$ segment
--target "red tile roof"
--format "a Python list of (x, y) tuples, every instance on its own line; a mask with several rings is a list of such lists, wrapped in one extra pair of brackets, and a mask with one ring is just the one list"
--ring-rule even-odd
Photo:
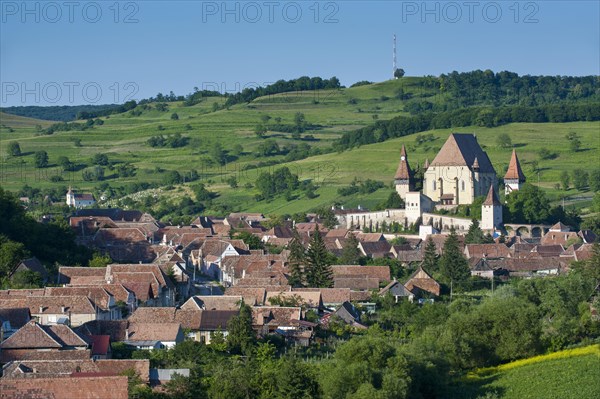
[(525, 180), (525, 176), (522, 170), (515, 150), (513, 149), (508, 169), (503, 179), (519, 180), (517, 181), (524, 182)]
[(5, 398), (24, 399), (42, 399), (53, 398), (76, 399), (96, 399), (100, 397), (98, 393), (102, 393), (102, 399), (128, 399), (128, 378), (125, 376), (87, 376), (85, 377), (56, 378), (16, 379), (0, 379), (0, 387), (1, 397)]

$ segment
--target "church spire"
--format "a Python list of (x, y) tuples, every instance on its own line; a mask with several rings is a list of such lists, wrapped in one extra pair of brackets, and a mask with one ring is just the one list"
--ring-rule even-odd
[(498, 197), (495, 189), (493, 184), (492, 183), (489, 190), (486, 198), (482, 205), (491, 206), (502, 206), (502, 205)]
[(395, 180), (409, 180), (412, 174), (407, 158), (406, 149), (403, 143), (400, 155), (400, 162), (395, 176)]
[(400, 162), (395, 175), (394, 182), (397, 192), (402, 199), (405, 199), (407, 193), (411, 191), (412, 187), (411, 181), (412, 179), (412, 174), (407, 158), (406, 148), (403, 144), (400, 155)]
[(525, 177), (523, 173), (515, 150), (513, 150), (509, 166), (506, 174), (504, 177), (505, 180), (517, 180), (520, 182), (525, 182)]

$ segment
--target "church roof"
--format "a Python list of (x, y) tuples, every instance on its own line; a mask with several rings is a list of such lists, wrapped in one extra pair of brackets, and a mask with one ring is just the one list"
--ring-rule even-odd
[(476, 158), (481, 173), (496, 173), (486, 153), (481, 148), (477, 141), (476, 137), (472, 134), (467, 134), (451, 133), (439, 152), (431, 163), (431, 166), (465, 166), (472, 168)]
[(498, 198), (496, 191), (493, 184), (492, 183), (489, 190), (486, 198), (484, 202), (483, 201), (483, 205), (490, 205), (503, 206)]
[(402, 144), (401, 155), (401, 159), (395, 177), (396, 180), (407, 179), (407, 180), (411, 178), (412, 173), (409, 166), (407, 158), (405, 146), (403, 145)]
[(509, 166), (506, 174), (503, 179), (517, 179), (522, 182), (526, 181), (523, 173), (515, 150), (513, 150)]

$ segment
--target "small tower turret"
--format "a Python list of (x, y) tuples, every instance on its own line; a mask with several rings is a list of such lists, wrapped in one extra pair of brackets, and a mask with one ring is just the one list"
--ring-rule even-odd
[(522, 170), (515, 150), (513, 150), (509, 166), (506, 174), (504, 177), (505, 191), (505, 195), (507, 195), (511, 192), (515, 190), (519, 190), (522, 185), (525, 181), (525, 176)]
[(396, 173), (394, 182), (396, 187), (396, 190), (401, 198), (404, 200), (408, 192), (412, 190), (412, 174), (407, 158), (406, 150), (404, 145), (402, 145), (400, 160), (400, 164), (399, 165)]
[(486, 230), (493, 230), (497, 229), (501, 227), (503, 222), (502, 217), (502, 205), (498, 197), (495, 189), (493, 183), (490, 187), (486, 198), (482, 205), (482, 212), (481, 229), (485, 231)]

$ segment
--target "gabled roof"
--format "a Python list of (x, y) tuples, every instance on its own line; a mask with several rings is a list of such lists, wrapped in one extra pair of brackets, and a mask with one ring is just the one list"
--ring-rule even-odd
[(285, 307), (263, 306), (261, 307), (253, 307), (252, 309), (253, 325), (258, 326), (262, 326), (266, 324), (275, 325), (289, 325), (293, 321), (301, 320), (302, 315), (302, 311), (301, 307)]
[(143, 301), (147, 301), (158, 296), (159, 290), (159, 283), (154, 274), (150, 272), (135, 272), (131, 273), (127, 272), (117, 272), (112, 274), (113, 282), (121, 284), (129, 290), (133, 292), (138, 300)]
[(491, 184), (486, 198), (484, 202), (483, 201), (483, 205), (490, 206), (502, 206), (502, 204), (498, 198), (496, 191), (493, 184)]
[(62, 360), (26, 360), (14, 361), (5, 365), (3, 370), (4, 377), (11, 380), (25, 378), (51, 378), (66, 377), (78, 371), (81, 373), (109, 373), (113, 375), (118, 375), (129, 369), (134, 369), (143, 381), (148, 381), (149, 371), (149, 359), (126, 359), (122, 360), (112, 359), (90, 360), (92, 359), (70, 360), (64, 359)]
[(403, 143), (401, 151), (401, 157), (400, 162), (395, 175), (395, 180), (408, 180), (411, 178), (412, 174), (408, 161), (406, 151), (404, 144)]
[(496, 173), (486, 153), (481, 148), (477, 141), (476, 137), (472, 134), (466, 134), (452, 133), (442, 147), (430, 165), (430, 167), (441, 166), (465, 166), (472, 168), (476, 157), (479, 164), (479, 171), (482, 173)]
[(366, 266), (344, 265), (333, 265), (331, 266), (333, 273), (334, 279), (338, 277), (343, 278), (341, 277), (348, 276), (360, 277), (367, 278), (365, 277), (376, 278), (379, 282), (388, 281), (391, 279), (390, 274), (390, 270), (389, 266)]
[(505, 244), (501, 243), (495, 244), (466, 244), (464, 252), (465, 256), (469, 259), (474, 258), (488, 258), (509, 257), (511, 252), (511, 251)]
[(207, 330), (211, 331), (218, 330), (226, 330), (229, 322), (233, 317), (239, 314), (239, 310), (206, 310), (201, 312), (199, 330)]
[(63, 347), (60, 342), (45, 331), (40, 324), (33, 321), (28, 323), (4, 341), (0, 343), (0, 349), (6, 350), (7, 349), (59, 349)]
[(125, 339), (126, 331), (129, 325), (129, 320), (94, 320), (85, 323), (78, 327), (76, 329), (79, 334), (88, 335), (109, 335), (112, 341), (121, 341)]
[(232, 295), (241, 296), (243, 299), (245, 304), (252, 306), (257, 305), (263, 305), (265, 301), (266, 294), (267, 290), (263, 287), (252, 287), (237, 286), (233, 287), (227, 288), (226, 293), (228, 295)]
[(419, 268), (410, 276), (408, 280), (404, 285), (407, 289), (414, 293), (415, 293), (419, 290), (428, 292), (439, 297), (441, 288), (439, 283), (432, 278), (420, 265)]
[(48, 278), (48, 272), (41, 263), (36, 257), (32, 257), (24, 260), (17, 264), (11, 275), (16, 272), (21, 271), (25, 269), (34, 272), (39, 273), (43, 279)]
[(176, 308), (174, 307), (139, 307), (134, 311), (128, 319), (130, 322), (149, 323), (155, 322), (159, 323), (170, 322), (174, 322), (175, 318)]
[(9, 349), (62, 349), (66, 347), (88, 347), (88, 342), (69, 327), (65, 325), (58, 325), (44, 326), (34, 321), (30, 321), (16, 332), (0, 344), (0, 348), (4, 350)]
[(235, 311), (239, 310), (242, 300), (242, 296), (220, 295), (215, 295), (211, 296), (194, 296), (188, 299), (181, 307), (181, 309), (217, 310), (228, 310)]
[(80, 277), (89, 277), (95, 280), (103, 282), (106, 274), (106, 267), (99, 268), (93, 267), (79, 267), (61, 266), (59, 269), (59, 284), (65, 284), (69, 283), (73, 284), (72, 279)]
[(515, 150), (513, 149), (511, 158), (508, 169), (503, 179), (519, 180), (517, 181), (524, 182), (525, 180), (525, 176), (522, 170)]
[(412, 295), (412, 292), (406, 288), (403, 284), (398, 281), (394, 279), (394, 280), (390, 282), (387, 286), (383, 288), (379, 291), (379, 295), (382, 296), (389, 292), (393, 295), (396, 296), (404, 296), (408, 297), (408, 296)]
[(124, 376), (107, 375), (98, 373), (88, 374), (75, 374), (61, 378), (40, 378), (0, 379), (0, 391), (7, 394), (2, 397), (35, 399), (62, 398), (92, 399), (99, 398), (100, 394), (103, 399), (128, 399), (128, 378)]
[(559, 222), (554, 225), (550, 227), (549, 231), (552, 232), (568, 232), (570, 231), (570, 227), (566, 225), (559, 221)]
[(0, 297), (0, 308), (28, 307), (32, 315), (45, 314), (65, 314), (65, 317), (68, 313), (75, 314), (96, 314), (96, 309), (94, 305), (87, 296), (74, 295), (70, 296), (55, 296), (57, 297), (41, 296), (13, 297)]
[(110, 298), (113, 296), (100, 286), (71, 286), (69, 287), (46, 287), (44, 295), (53, 297), (58, 296), (86, 296), (95, 304), (100, 308), (104, 310), (109, 310)]
[(304, 288), (292, 288), (292, 293), (299, 291), (309, 292), (310, 291), (320, 292), (324, 304), (340, 303), (340, 304), (346, 301), (351, 301), (351, 290), (348, 288)]
[(131, 322), (129, 325), (129, 338), (127, 341), (176, 341), (181, 337), (181, 330), (180, 323), (145, 323)]
[(316, 308), (321, 307), (323, 303), (321, 293), (320, 291), (284, 291), (280, 292), (268, 292), (266, 300), (269, 305), (275, 305), (275, 303), (272, 303), (273, 299), (276, 298), (286, 299), (290, 300), (297, 299), (298, 301), (297, 305), (305, 305)]
[(377, 241), (373, 242), (369, 241), (359, 242), (359, 247), (361, 251), (365, 256), (374, 257), (385, 257), (390, 253), (391, 245), (386, 241)]

